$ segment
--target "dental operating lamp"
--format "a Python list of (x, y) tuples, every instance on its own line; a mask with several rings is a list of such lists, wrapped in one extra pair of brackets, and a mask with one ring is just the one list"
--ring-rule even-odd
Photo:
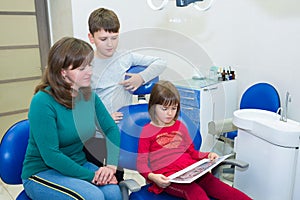
[[(179, 7), (185, 7), (192, 3), (193, 3), (195, 8), (200, 11), (204, 11), (208, 10), (211, 6), (213, 2), (213, 0), (210, 0), (210, 1), (207, 6), (203, 7), (198, 4), (198, 2), (203, 2), (206, 0), (176, 0), (176, 6)], [(147, 0), (147, 2), (150, 8), (152, 8), (154, 10), (161, 10), (168, 4), (169, 0), (163, 0), (161, 4), (159, 6), (155, 6), (153, 3), (153, 0)]]
[(202, 0), (176, 0), (176, 6), (179, 7), (184, 7), (192, 3), (195, 3), (197, 1), (204, 1)]

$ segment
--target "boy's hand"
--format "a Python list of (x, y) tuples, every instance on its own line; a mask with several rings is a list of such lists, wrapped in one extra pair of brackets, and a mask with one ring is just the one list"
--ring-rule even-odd
[(141, 75), (133, 73), (127, 73), (124, 75), (131, 77), (129, 78), (128, 79), (121, 82), (119, 84), (123, 85), (126, 90), (128, 90), (132, 91), (132, 92), (136, 90), (142, 85), (144, 81), (142, 77), (141, 76)]
[(210, 160), (214, 160), (220, 157), (215, 153), (214, 152), (210, 152), (208, 156), (208, 157)]
[(115, 122), (115, 123), (119, 123), (123, 118), (123, 113), (119, 112), (115, 112), (111, 114), (111, 116)]

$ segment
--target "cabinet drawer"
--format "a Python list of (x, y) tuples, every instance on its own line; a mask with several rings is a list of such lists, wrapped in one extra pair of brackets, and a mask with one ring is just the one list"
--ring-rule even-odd
[(200, 107), (200, 91), (198, 90), (196, 90), (184, 88), (177, 86), (177, 88), (179, 92), (181, 100), (181, 104), (194, 107), (199, 109)]
[(198, 109), (193, 107), (189, 107), (185, 105), (181, 104), (181, 111), (187, 115), (191, 120), (197, 122), (195, 123), (200, 123), (200, 109)]

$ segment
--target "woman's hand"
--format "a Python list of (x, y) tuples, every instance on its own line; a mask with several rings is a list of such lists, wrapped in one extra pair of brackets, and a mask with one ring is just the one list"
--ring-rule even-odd
[(116, 177), (115, 174), (111, 180), (110, 180), (108, 184), (118, 184), (118, 182)]
[(169, 180), (170, 179), (162, 174), (158, 174), (150, 173), (149, 172), (148, 179), (151, 180), (156, 183), (159, 187), (164, 188), (168, 187), (171, 183)]
[(101, 185), (112, 184), (116, 184), (117, 182), (116, 177), (113, 175), (116, 173), (116, 169), (113, 168), (109, 166), (103, 166), (105, 167), (100, 167), (95, 173), (94, 177), (92, 181), (95, 185)]
[(215, 152), (211, 152), (208, 154), (208, 157), (210, 160), (214, 160), (218, 158), (219, 158), (218, 154), (214, 153)]

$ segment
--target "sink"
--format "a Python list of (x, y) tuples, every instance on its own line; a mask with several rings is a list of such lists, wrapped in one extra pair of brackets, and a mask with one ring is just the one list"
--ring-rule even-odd
[(287, 147), (299, 147), (300, 129), (300, 123), (290, 119), (287, 120), (287, 122), (280, 121), (280, 115), (276, 113), (264, 110), (256, 109), (241, 109), (234, 112), (233, 123), (236, 126), (240, 129), (245, 130), (260, 138), (265, 140), (276, 145)]
[(300, 123), (287, 118), (287, 122), (280, 121), (280, 115), (276, 113), (264, 110), (254, 109), (241, 109), (234, 112), (233, 117), (233, 124), (238, 127), (238, 133), (235, 139), (235, 145), (236, 159), (249, 163), (249, 168), (245, 170), (236, 168), (234, 176), (234, 186), (247, 194), (253, 199), (274, 200), (280, 199), (298, 200), (299, 195), (300, 177), (300, 156), (299, 152), (300, 142)]

